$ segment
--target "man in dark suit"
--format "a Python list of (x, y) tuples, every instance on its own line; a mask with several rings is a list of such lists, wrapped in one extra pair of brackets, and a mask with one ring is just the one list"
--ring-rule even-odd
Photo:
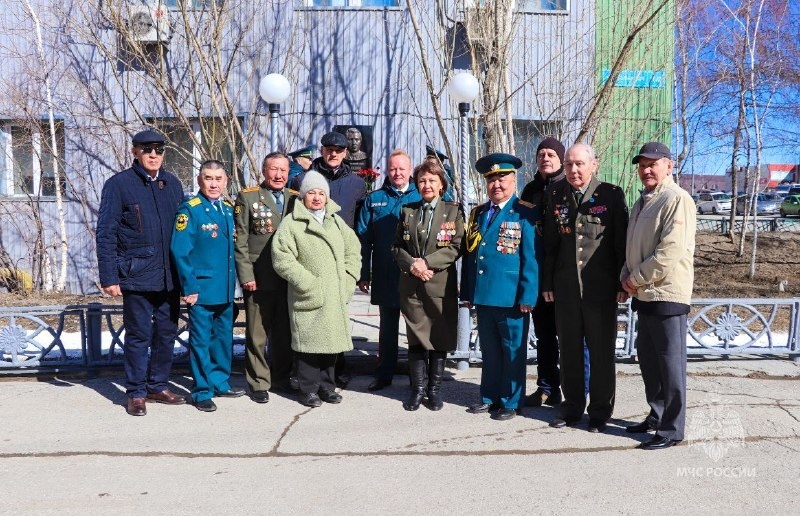
[(549, 424), (556, 428), (575, 425), (582, 417), (586, 404), (584, 377), (584, 343), (588, 346), (591, 372), (589, 390), (589, 432), (603, 432), (613, 412), (615, 393), (615, 355), (617, 303), (626, 301), (627, 296), (618, 279), (625, 259), (625, 238), (628, 216), (624, 193), (618, 186), (599, 181), (595, 176), (599, 163), (590, 145), (576, 144), (566, 152), (564, 167), (566, 180), (551, 185), (547, 190), (544, 237), (545, 269), (542, 279), (542, 295), (546, 302), (555, 302), (556, 320), (561, 357), (561, 375), (564, 398), (560, 416)]
[[(246, 350), (245, 373), (253, 401), (266, 404), (269, 400), (268, 390), (273, 387), (287, 390), (292, 367), (292, 355), (287, 300), (287, 282), (276, 274), (272, 265), (271, 240), (290, 204), (289, 200), (296, 192), (285, 187), (289, 168), (288, 156), (279, 152), (272, 152), (263, 159), (262, 170), (264, 181), (259, 185), (239, 191), (234, 207), (236, 228), (235, 253), (238, 276), (244, 295), (246, 314)], [(269, 337), (269, 366), (265, 356), (265, 348)]]
[(513, 418), (524, 404), (526, 376), (527, 342), (530, 319), (529, 314), (535, 305), (539, 290), (535, 224), (540, 215), (536, 207), (517, 198), (514, 192), (516, 188), (516, 170), (523, 165), (520, 159), (509, 154), (495, 153), (483, 157), (476, 162), (476, 168), (485, 178), (489, 202), (475, 208), (471, 213), (466, 235), (466, 251), (462, 267), (460, 297), (467, 305), (476, 307), (483, 364), (481, 378), (481, 401), (467, 408), (470, 413), (489, 413), (494, 420), (507, 420)]

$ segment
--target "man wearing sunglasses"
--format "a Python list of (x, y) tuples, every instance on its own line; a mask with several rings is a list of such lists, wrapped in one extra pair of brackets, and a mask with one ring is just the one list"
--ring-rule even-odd
[(177, 177), (162, 168), (165, 141), (163, 136), (154, 130), (145, 130), (136, 134), (132, 141), (133, 163), (131, 167), (116, 174), (106, 181), (103, 188), (96, 232), (96, 245), (100, 283), (104, 293), (113, 297), (123, 296), (124, 348), (124, 366), (126, 375), (127, 411), (131, 416), (142, 416), (146, 414), (145, 400), (172, 405), (185, 404), (185, 399), (171, 391), (168, 385), (178, 324), (179, 296), (176, 272), (170, 261), (170, 244), (175, 213), (183, 198), (182, 186)]

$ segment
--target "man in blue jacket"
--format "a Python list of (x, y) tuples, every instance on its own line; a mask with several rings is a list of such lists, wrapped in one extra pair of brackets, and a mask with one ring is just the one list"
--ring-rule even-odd
[(480, 389), (482, 400), (467, 409), (472, 413), (489, 413), (494, 420), (507, 420), (513, 418), (525, 403), (527, 344), (530, 318), (529, 314), (535, 306), (539, 292), (538, 275), (536, 222), (541, 216), (538, 207), (517, 198), (514, 192), (516, 187), (516, 170), (523, 165), (520, 159), (509, 154), (495, 153), (483, 157), (476, 162), (476, 168), (485, 178), (489, 202), (476, 207), (471, 213), (466, 234), (467, 248), (463, 259), (460, 298), (470, 307), (475, 305), (483, 363)]
[(210, 160), (202, 164), (198, 176), (199, 194), (181, 204), (177, 212), (171, 245), (171, 251), (180, 280), (182, 299), (189, 307), (190, 364), (194, 381), (192, 395), (196, 408), (209, 413), (217, 409), (211, 397), (238, 397), (244, 395), (244, 390), (230, 387), (233, 341), (233, 307), (235, 283), (234, 235), (233, 206), (221, 198), (227, 187), (228, 177), (220, 161)]
[(377, 391), (391, 385), (397, 362), (400, 309), (398, 290), (400, 272), (392, 255), (391, 250), (402, 206), (410, 202), (420, 201), (421, 197), (415, 185), (410, 182), (412, 167), (410, 156), (403, 150), (393, 150), (388, 159), (387, 177), (381, 188), (368, 194), (359, 213), (356, 231), (362, 243), (362, 261), (361, 276), (358, 285), (362, 292), (367, 293), (371, 290), (371, 303), (379, 306), (380, 321), (379, 338), (379, 364), (375, 374), (375, 379), (368, 387), (368, 391)]
[(175, 212), (183, 197), (181, 184), (177, 177), (162, 169), (165, 147), (164, 137), (156, 131), (146, 130), (136, 134), (132, 141), (133, 165), (107, 180), (103, 188), (96, 232), (96, 245), (100, 284), (104, 293), (114, 297), (123, 297), (124, 349), (124, 365), (126, 377), (127, 413), (139, 417), (146, 414), (145, 400), (169, 404), (181, 404), (186, 401), (167, 387), (177, 332), (179, 303), (175, 269), (171, 266), (169, 250)]

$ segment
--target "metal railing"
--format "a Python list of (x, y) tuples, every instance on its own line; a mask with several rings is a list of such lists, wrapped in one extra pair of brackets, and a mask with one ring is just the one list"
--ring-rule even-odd
[[(0, 308), (0, 375), (78, 370), (90, 370), (121, 365), (124, 349), (122, 314), (122, 306), (91, 303), (87, 305), (18, 307)], [(800, 323), (800, 298), (785, 299), (698, 299), (693, 301), (688, 321), (688, 355), (787, 355), (794, 360), (800, 360), (800, 344), (797, 339)], [(635, 345), (637, 318), (627, 303), (619, 305), (617, 314), (618, 330), (616, 354), (619, 359), (637, 355)], [(481, 361), (480, 346), (473, 313), (473, 329), (469, 349), (455, 352), (450, 356), (462, 364)], [(179, 337), (176, 341), (175, 362), (179, 364), (188, 360), (188, 343), (181, 336), (187, 333), (188, 315), (184, 308), (180, 314)], [(536, 341), (531, 328), (527, 358), (536, 359)], [(240, 328), (244, 325), (237, 322), (236, 327)]]
[[(752, 231), (756, 226), (760, 232), (775, 232), (779, 231), (796, 232), (800, 231), (800, 218), (792, 218), (770, 217), (760, 216), (755, 221), (751, 218), (748, 219), (747, 226), (748, 231)], [(721, 233), (728, 233), (730, 228), (730, 222), (728, 216), (697, 218), (697, 231)], [(737, 232), (741, 231), (743, 222), (739, 217), (734, 221), (734, 230)]]

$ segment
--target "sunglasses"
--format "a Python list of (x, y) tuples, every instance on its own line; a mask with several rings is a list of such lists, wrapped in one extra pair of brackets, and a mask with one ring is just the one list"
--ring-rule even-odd
[(165, 151), (165, 147), (163, 146), (142, 146), (138, 148), (140, 148), (143, 155), (151, 154), (154, 150), (157, 155), (162, 155)]

